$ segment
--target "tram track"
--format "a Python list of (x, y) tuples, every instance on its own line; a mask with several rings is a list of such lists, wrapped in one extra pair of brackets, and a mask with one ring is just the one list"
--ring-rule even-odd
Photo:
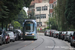
[(26, 47), (32, 44), (34, 41), (32, 41), (32, 42), (21, 47), (16, 49), (17, 50), (22, 49), (20, 48)]
[(56, 46), (56, 42), (52, 39), (51, 40), (53, 41), (54, 45), (52, 49), (53, 50), (54, 50), (55, 46)]
[[(40, 47), (44, 42), (45, 41), (44, 38), (40, 37), (42, 40), (42, 41), (39, 45), (32, 49), (32, 50), (36, 50), (36, 48)], [(50, 40), (52, 40), (54, 45), (53, 46), (52, 50), (54, 50), (55, 46), (56, 46), (56, 42), (52, 39)]]
[(39, 46), (43, 44), (44, 40), (45, 39), (41, 38), (42, 40), (42, 41), (39, 45), (32, 49), (33, 50), (34, 50), (39, 47)]

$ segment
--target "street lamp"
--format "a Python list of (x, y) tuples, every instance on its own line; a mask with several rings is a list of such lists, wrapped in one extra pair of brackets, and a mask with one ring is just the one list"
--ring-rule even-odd
[(41, 10), (38, 12), (40, 12), (39, 17), (39, 25), (41, 25)]

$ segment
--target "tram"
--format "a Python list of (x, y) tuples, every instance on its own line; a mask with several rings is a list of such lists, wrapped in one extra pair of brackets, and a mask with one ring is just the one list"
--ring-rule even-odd
[(24, 41), (26, 39), (33, 39), (37, 40), (37, 24), (36, 20), (32, 19), (26, 19), (23, 24), (23, 37)]

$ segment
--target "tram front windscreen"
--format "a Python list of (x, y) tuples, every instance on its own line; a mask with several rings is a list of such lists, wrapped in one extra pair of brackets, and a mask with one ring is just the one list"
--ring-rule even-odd
[(34, 30), (34, 23), (30, 22), (26, 22), (25, 25), (25, 31), (28, 32), (33, 32)]

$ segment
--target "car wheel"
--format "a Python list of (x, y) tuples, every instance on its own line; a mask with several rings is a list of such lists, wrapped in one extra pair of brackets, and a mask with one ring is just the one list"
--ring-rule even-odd
[(70, 43), (71, 46), (74, 46), (72, 45), (74, 44)]
[(12, 41), (15, 42), (15, 40)]
[(6, 42), (3, 43), (6, 44)]
[(3, 43), (0, 43), (1, 46)]

